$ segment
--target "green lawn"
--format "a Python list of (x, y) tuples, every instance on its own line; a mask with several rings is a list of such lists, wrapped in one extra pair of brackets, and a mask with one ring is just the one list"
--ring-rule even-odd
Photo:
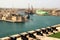
[(60, 38), (60, 32), (56, 33), (48, 36), (51, 37)]

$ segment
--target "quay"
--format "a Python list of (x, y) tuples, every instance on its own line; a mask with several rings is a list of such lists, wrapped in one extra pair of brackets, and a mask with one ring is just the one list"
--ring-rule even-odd
[[(36, 30), (32, 30), (27, 32), (24, 32), (19, 34), (12, 35), (8, 37), (8, 36), (7, 37), (0, 38), (0, 40), (47, 40), (48, 38), (49, 40), (54, 40), (55, 39), (55, 40), (60, 40), (60, 39), (57, 38), (48, 37), (48, 35), (54, 34), (54, 33), (60, 32), (60, 24), (54, 25), (50, 27), (47, 27), (48, 28), (36, 29)], [(51, 28), (52, 30), (50, 30)], [(45, 30), (47, 30), (46, 32)], [(49, 30), (50, 30), (50, 31)], [(31, 35), (32, 35), (32, 36)], [(50, 38), (50, 39), (49, 38)]]
[(24, 20), (26, 21), (15, 20), (17, 21), (9, 20), (4, 20), (0, 19), (0, 21), (4, 21), (8, 22), (19, 23), (28, 21), (28, 19)]

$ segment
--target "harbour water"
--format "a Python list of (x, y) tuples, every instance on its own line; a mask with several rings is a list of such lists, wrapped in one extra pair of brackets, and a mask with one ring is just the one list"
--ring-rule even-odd
[(0, 21), (0, 38), (3, 37), (12, 35), (22, 33), (22, 32), (26, 32), (32, 30), (33, 30), (45, 27), (52, 26), (58, 24), (60, 24), (60, 16), (39, 16), (35, 14), (34, 15), (30, 15), (30, 18), (27, 22), (23, 23), (13, 23), (2, 21)]

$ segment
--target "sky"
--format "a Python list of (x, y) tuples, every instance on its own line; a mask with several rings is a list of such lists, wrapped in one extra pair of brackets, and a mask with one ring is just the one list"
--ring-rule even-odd
[(34, 8), (60, 8), (60, 0), (0, 0), (0, 8), (28, 8), (29, 5), (31, 7), (32, 4)]

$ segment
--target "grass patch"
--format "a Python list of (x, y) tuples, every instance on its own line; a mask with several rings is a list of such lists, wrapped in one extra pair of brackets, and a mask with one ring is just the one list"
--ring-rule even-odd
[(60, 32), (56, 33), (48, 36), (51, 37), (60, 38)]

